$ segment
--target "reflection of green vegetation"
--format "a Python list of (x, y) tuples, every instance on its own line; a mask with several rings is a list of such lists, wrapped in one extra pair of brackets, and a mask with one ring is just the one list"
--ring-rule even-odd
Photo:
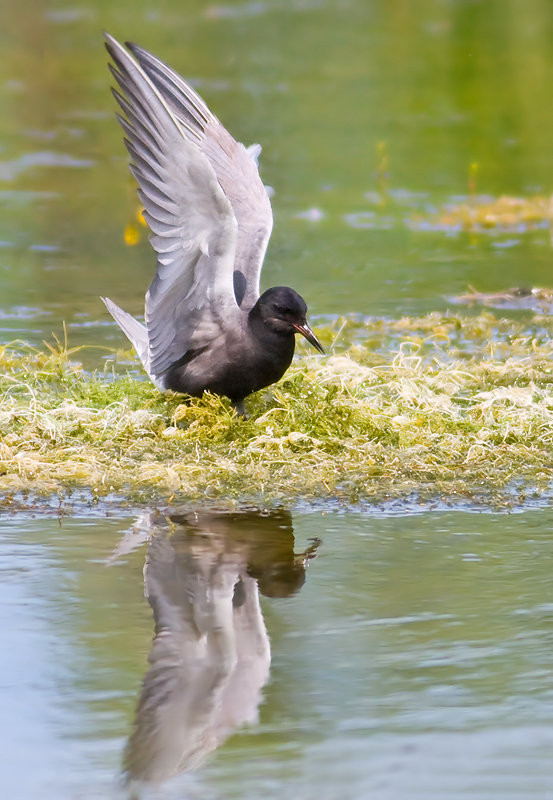
[[(310, 357), (297, 362), (280, 384), (249, 399), (251, 419), (239, 419), (227, 401), (210, 395), (184, 403), (181, 396), (159, 393), (148, 383), (126, 376), (111, 380), (86, 374), (63, 348), (41, 353), (15, 346), (0, 350), (2, 404), (0, 412), (0, 484), (6, 498), (21, 490), (64, 493), (74, 487), (89, 487), (95, 497), (116, 491), (137, 500), (157, 496), (185, 499), (210, 498), (227, 503), (332, 498), (347, 502), (402, 497), (412, 493), (450, 497), (482, 495), (504, 501), (515, 478), (539, 489), (553, 478), (553, 368), (551, 331), (531, 334), (520, 324), (485, 315), (467, 318), (433, 315), (418, 319), (364, 323), (343, 320), (338, 331), (346, 352), (326, 358)], [(334, 326), (322, 332), (327, 341), (337, 334)]]

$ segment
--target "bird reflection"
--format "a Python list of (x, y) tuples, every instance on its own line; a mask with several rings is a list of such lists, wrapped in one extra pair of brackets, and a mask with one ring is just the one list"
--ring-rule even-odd
[(318, 539), (302, 554), (294, 554), (294, 539), (291, 516), (283, 511), (268, 514), (250, 513), (225, 514), (199, 513), (165, 516), (155, 512), (141, 517), (136, 528), (149, 542), (144, 571), (145, 594), (152, 608), (155, 620), (155, 634), (131, 735), (124, 755), (124, 768), (128, 781), (159, 782), (179, 772), (195, 768), (239, 726), (257, 722), (262, 689), (269, 676), (270, 646), (259, 603), (259, 592), (271, 597), (286, 597), (298, 591), (304, 583), (306, 562), (317, 554)]

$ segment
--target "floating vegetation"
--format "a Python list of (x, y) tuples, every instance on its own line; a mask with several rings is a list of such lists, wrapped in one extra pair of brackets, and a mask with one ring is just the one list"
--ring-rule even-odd
[(430, 215), (415, 214), (409, 222), (410, 226), (416, 229), (426, 228), (475, 232), (524, 232), (549, 226), (553, 217), (553, 202), (550, 196), (516, 197), (504, 195), (497, 198), (476, 195), (468, 197), (466, 201), (457, 204), (453, 203), (447, 205)]
[(450, 298), (452, 302), (471, 306), (480, 305), (496, 308), (538, 311), (542, 313), (551, 313), (553, 309), (553, 290), (548, 288), (513, 287), (500, 292), (488, 293), (482, 293), (470, 286), (466, 293)]
[(553, 197), (542, 195), (523, 197), (504, 195), (497, 197), (476, 193), (475, 180), (479, 164), (472, 163), (469, 170), (468, 194), (450, 200), (438, 206), (432, 202), (429, 194), (425, 192), (411, 192), (401, 189), (391, 189), (384, 183), (383, 174), (377, 173), (377, 190), (365, 192), (365, 196), (370, 208), (357, 209), (342, 216), (349, 227), (384, 230), (403, 225), (414, 231), (443, 232), (449, 234), (466, 233), (512, 234), (509, 242), (502, 242), (502, 246), (511, 246), (519, 241), (512, 235), (550, 228), (553, 220)]
[(189, 400), (171, 393), (161, 394), (139, 375), (118, 374), (117, 360), (130, 354), (115, 354), (103, 373), (88, 374), (75, 359), (80, 353), (56, 346), (39, 351), (17, 342), (0, 348), (0, 485), (4, 506), (49, 494), (71, 502), (71, 492), (86, 489), (93, 501), (115, 494), (133, 503), (211, 501), (226, 505), (332, 501), (349, 505), (415, 497), (450, 502), (482, 500), (495, 504), (516, 504), (549, 488), (553, 475), (553, 323), (548, 317), (536, 318), (531, 329), (523, 322), (499, 319), (491, 313), (472, 317), (433, 314), (417, 319), (359, 321), (347, 318), (316, 329), (332, 355), (299, 357), (279, 384), (248, 398), (249, 420), (238, 417), (227, 400), (211, 395)]

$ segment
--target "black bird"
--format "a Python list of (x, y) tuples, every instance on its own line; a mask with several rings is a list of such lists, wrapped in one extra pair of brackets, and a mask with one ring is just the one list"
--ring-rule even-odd
[(112, 90), (125, 116), (118, 116), (131, 158), (131, 170), (137, 181), (145, 218), (152, 232), (151, 242), (157, 254), (157, 271), (145, 297), (145, 326), (105, 297), (101, 299), (135, 348), (151, 380), (159, 388), (200, 396), (206, 390), (229, 397), (242, 413), (244, 397), (280, 379), (291, 363), (298, 331), (322, 353), (323, 349), (306, 321), (306, 303), (291, 287), (273, 287), (259, 296), (259, 277), (272, 226), (271, 204), (257, 168), (259, 144), (247, 148), (235, 141), (194, 90), (166, 64), (135, 44), (126, 43), (134, 58), (108, 33), (106, 47), (114, 63), (109, 67), (122, 92)]

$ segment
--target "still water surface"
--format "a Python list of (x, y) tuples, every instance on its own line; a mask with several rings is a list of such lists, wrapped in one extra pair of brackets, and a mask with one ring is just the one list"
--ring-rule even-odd
[[(136, 518), (40, 520), (13, 518), (0, 523), (0, 544), (3, 554), (0, 588), (3, 640), (1, 703), (10, 734), (3, 737), (2, 797), (59, 798), (127, 797), (119, 782), (123, 764), (138, 777), (158, 779), (200, 763), (221, 743), (202, 768), (171, 780), (144, 796), (171, 798), (398, 798), (544, 798), (553, 796), (553, 634), (551, 510), (509, 515), (454, 512), (371, 518), (361, 514), (173, 515), (171, 520), (151, 513)], [(152, 643), (155, 616), (159, 633)]]
[[(547, 509), (508, 515), (447, 512), (388, 516), (281, 512), (278, 516), (165, 521), (158, 517), (0, 518), (0, 627), (3, 633), (0, 679), (2, 718), (0, 789), (2, 797), (85, 800), (128, 795), (119, 782), (123, 769), (142, 778), (205, 764), (151, 791), (158, 798), (355, 798), (553, 798), (552, 511)], [(137, 209), (111, 96), (100, 31), (135, 40), (157, 53), (190, 79), (237, 138), (263, 144), (262, 177), (274, 190), (275, 226), (262, 286), (291, 283), (307, 298), (314, 319), (349, 313), (391, 316), (448, 308), (449, 298), (472, 285), (484, 292), (520, 285), (551, 286), (551, 243), (547, 226), (470, 234), (412, 223), (471, 192), (483, 195), (550, 193), (553, 185), (553, 5), (542, 0), (528, 2), (311, 0), (206, 3), (199, 0), (127, 3), (3, 0), (0, 36), (0, 343), (19, 337), (37, 345), (67, 322), (70, 345), (120, 346), (123, 340), (98, 299), (104, 293), (139, 315), (154, 260), (145, 238), (133, 249), (125, 246), (122, 233)], [(102, 368), (102, 350), (86, 355), (87, 366)], [(197, 631), (203, 631), (204, 650), (194, 650)], [(169, 633), (152, 641), (155, 622)], [(173, 647), (195, 663), (175, 660)]]

